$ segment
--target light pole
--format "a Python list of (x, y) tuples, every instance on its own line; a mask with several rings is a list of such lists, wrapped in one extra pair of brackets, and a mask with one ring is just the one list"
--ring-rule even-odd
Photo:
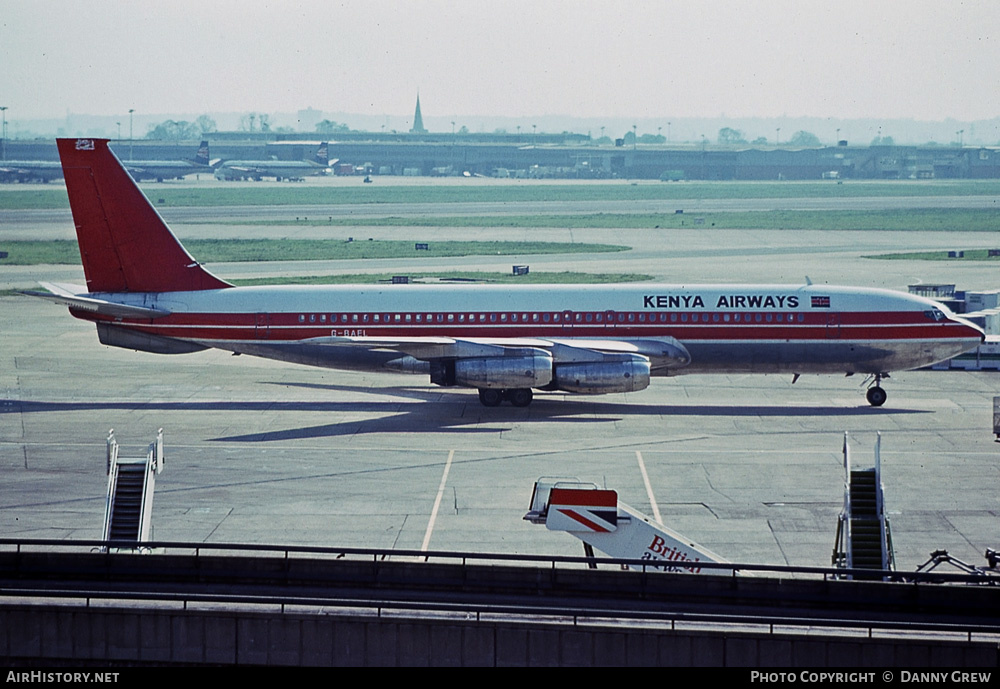
[(129, 122), (130, 144), (130, 148), (129, 161), (133, 160), (133, 117), (134, 109), (128, 109), (129, 117)]
[(633, 123), (633, 150), (636, 150), (637, 146), (637, 125)]
[(121, 136), (121, 123), (119, 120), (117, 123), (116, 121), (117, 131), (117, 138), (118, 142), (120, 142)]
[(667, 125), (668, 134), (667, 137), (667, 143), (669, 144), (671, 140), (671, 128), (672, 122), (668, 120)]
[(0, 113), (2, 113), (2, 137), (0, 141), (2, 141), (2, 149), (0, 149), (0, 160), (6, 160), (6, 148), (7, 134), (6, 111), (9, 106), (0, 106)]
[(780, 145), (780, 127), (779, 127), (777, 128), (776, 129), (776, 146)]

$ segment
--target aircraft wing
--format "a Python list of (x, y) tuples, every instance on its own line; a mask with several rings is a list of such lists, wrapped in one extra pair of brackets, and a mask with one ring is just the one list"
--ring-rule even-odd
[(418, 337), (405, 338), (354, 336), (331, 337), (308, 339), (309, 344), (336, 346), (350, 346), (381, 350), (397, 351), (423, 361), (501, 357), (521, 354), (527, 350), (542, 350), (550, 355), (554, 363), (595, 363), (641, 356), (649, 360), (651, 369), (669, 369), (683, 367), (690, 363), (691, 357), (686, 348), (673, 337), (649, 339), (502, 338), (474, 338)]
[(83, 286), (76, 285), (42, 282), (41, 286), (49, 292), (29, 291), (24, 291), (23, 294), (42, 298), (61, 303), (76, 309), (121, 318), (149, 318), (154, 319), (169, 315), (170, 311), (120, 303), (91, 297)]

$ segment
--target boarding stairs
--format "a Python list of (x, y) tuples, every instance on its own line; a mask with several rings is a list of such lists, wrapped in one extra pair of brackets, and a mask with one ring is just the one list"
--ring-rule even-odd
[(698, 563), (725, 563), (723, 558), (666, 527), (653, 521), (627, 505), (618, 501), (617, 491), (598, 488), (597, 484), (581, 482), (576, 479), (541, 478), (535, 483), (530, 508), (524, 519), (532, 523), (545, 525), (549, 530), (569, 532), (583, 542), (585, 555), (592, 558), (594, 547), (613, 558), (648, 561), (642, 565), (628, 565), (628, 568), (670, 572), (709, 573), (713, 570), (700, 567)]
[(156, 440), (149, 445), (145, 458), (123, 458), (119, 456), (119, 447), (112, 428), (107, 439), (107, 461), (108, 483), (104, 528), (104, 540), (122, 543), (140, 543), (150, 540), (153, 498), (155, 486), (155, 476), (163, 471), (163, 451), (162, 428), (158, 432)]
[[(882, 483), (880, 454), (881, 434), (878, 435), (875, 447), (875, 467), (856, 470), (851, 463), (849, 439), (845, 432), (843, 451), (845, 474), (844, 506), (839, 518), (832, 561), (835, 566), (850, 569), (889, 571), (894, 570), (894, 562), (890, 523), (886, 513), (884, 501), (884, 487)], [(860, 575), (846, 578), (880, 578)]]

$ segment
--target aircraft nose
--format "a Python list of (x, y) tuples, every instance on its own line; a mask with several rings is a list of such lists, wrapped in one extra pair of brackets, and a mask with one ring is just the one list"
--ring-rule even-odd
[(970, 321), (960, 317), (950, 319), (955, 323), (963, 327), (963, 334), (966, 334), (970, 339), (977, 338), (980, 340), (980, 344), (985, 343), (987, 337), (984, 330)]

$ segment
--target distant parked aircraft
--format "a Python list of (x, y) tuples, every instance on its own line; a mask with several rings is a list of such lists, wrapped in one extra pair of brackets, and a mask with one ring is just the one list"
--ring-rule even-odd
[(274, 160), (233, 160), (225, 161), (215, 169), (215, 177), (221, 180), (241, 180), (248, 179), (259, 180), (265, 177), (275, 177), (278, 181), (299, 179), (309, 176), (324, 175), (329, 173), (330, 163), (328, 155), (328, 142), (322, 142), (313, 160), (292, 161)]
[(63, 170), (60, 162), (48, 161), (1, 161), (0, 166), (0, 182), (11, 183), (15, 182), (24, 183), (39, 182), (46, 183), (63, 177)]
[(214, 172), (210, 164), (209, 151), (209, 144), (207, 140), (202, 140), (195, 156), (192, 160), (130, 160), (123, 163), (124, 167), (135, 180), (154, 179), (160, 183), (165, 179), (179, 179), (189, 174)]

